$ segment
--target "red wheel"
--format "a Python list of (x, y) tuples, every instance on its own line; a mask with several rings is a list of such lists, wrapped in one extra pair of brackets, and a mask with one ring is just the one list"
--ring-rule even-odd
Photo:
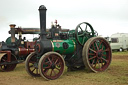
[(109, 44), (104, 38), (98, 37), (92, 37), (94, 38), (90, 38), (85, 44), (83, 48), (82, 57), (83, 55), (83, 61), (85, 65), (85, 67), (91, 71), (96, 72), (100, 72), (105, 71), (108, 67), (110, 65), (112, 56), (111, 49)]
[[(15, 68), (17, 64), (6, 64), (7, 60), (7, 54), (3, 55), (3, 57), (1, 59), (0, 63), (6, 63), (2, 65), (0, 65), (0, 70), (3, 71), (13, 71)], [(16, 55), (11, 54), (11, 62), (16, 61), (17, 61), (16, 57), (14, 56)]]
[(37, 54), (33, 52), (31, 54), (30, 53), (26, 59), (25, 64), (25, 68), (27, 72), (30, 76), (39, 77), (40, 76), (38, 67), (38, 63)]
[(59, 53), (53, 52), (48, 52), (44, 54), (41, 58), (39, 62), (39, 66), (38, 66), (40, 71), (40, 75), (46, 79), (47, 80), (53, 80), (58, 78), (62, 75), (64, 71), (65, 63), (63, 58)]

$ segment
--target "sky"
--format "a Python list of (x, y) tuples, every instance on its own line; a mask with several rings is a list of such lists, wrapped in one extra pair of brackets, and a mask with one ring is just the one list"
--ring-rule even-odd
[(38, 10), (40, 5), (45, 5), (47, 9), (46, 27), (49, 28), (51, 27), (51, 22), (54, 22), (56, 19), (58, 22), (58, 24), (60, 24), (62, 28), (71, 29), (69, 30), (75, 29), (78, 24), (82, 22), (87, 22), (91, 24), (94, 29), (95, 30), (99, 33), (98, 34), (103, 36), (104, 37), (108, 37), (115, 33), (128, 33), (128, 0), (0, 0), (0, 41), (4, 41), (11, 35), (7, 34), (10, 29), (9, 25), (12, 24), (16, 24), (16, 27), (19, 27), (26, 28), (24, 27), (40, 28), (39, 16), (39, 12)]

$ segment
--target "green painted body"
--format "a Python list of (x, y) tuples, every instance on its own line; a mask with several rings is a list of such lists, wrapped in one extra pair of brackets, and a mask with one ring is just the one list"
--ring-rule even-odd
[[(76, 41), (75, 34), (75, 30), (69, 30), (71, 31), (67, 32), (69, 39), (65, 40), (51, 40), (52, 42), (53, 47), (52, 45), (53, 48), (52, 51), (59, 52), (61, 54), (65, 54), (63, 55), (69, 54), (73, 54), (76, 49), (76, 45), (79, 43)], [(68, 48), (66, 49), (64, 49), (63, 44), (64, 42), (68, 44)], [(83, 41), (82, 37), (81, 36), (80, 38), (79, 38), (82, 43)], [(87, 38), (85, 38), (84, 41), (85, 42), (89, 39)]]
[[(76, 43), (72, 40), (52, 40), (52, 43), (53, 47), (52, 45), (53, 49), (52, 50), (56, 52), (59, 52), (61, 54), (73, 54), (76, 49)], [(66, 48), (64, 48), (64, 43), (66, 43), (68, 47)]]

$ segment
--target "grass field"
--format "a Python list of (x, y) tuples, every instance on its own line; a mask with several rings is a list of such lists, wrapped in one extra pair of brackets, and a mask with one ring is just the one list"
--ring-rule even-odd
[(41, 77), (36, 78), (29, 76), (25, 70), (24, 62), (23, 64), (18, 64), (15, 70), (10, 72), (0, 72), (0, 85), (128, 85), (128, 52), (114, 52), (113, 54), (112, 61), (110, 66), (105, 72), (97, 73), (91, 73), (84, 69), (84, 70), (69, 72), (65, 71), (65, 74), (64, 72), (63, 76), (56, 80), (47, 81), (45, 80)]

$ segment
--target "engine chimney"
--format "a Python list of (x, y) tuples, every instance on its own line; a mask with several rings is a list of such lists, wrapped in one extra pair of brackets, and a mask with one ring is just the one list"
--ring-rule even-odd
[(17, 25), (13, 24), (10, 24), (11, 34), (11, 42), (14, 43), (15, 41), (15, 26)]
[(40, 18), (40, 27), (41, 35), (40, 33), (41, 39), (44, 39), (42, 40), (46, 39), (46, 10), (47, 10), (45, 6), (43, 5), (42, 4), (39, 8)]

